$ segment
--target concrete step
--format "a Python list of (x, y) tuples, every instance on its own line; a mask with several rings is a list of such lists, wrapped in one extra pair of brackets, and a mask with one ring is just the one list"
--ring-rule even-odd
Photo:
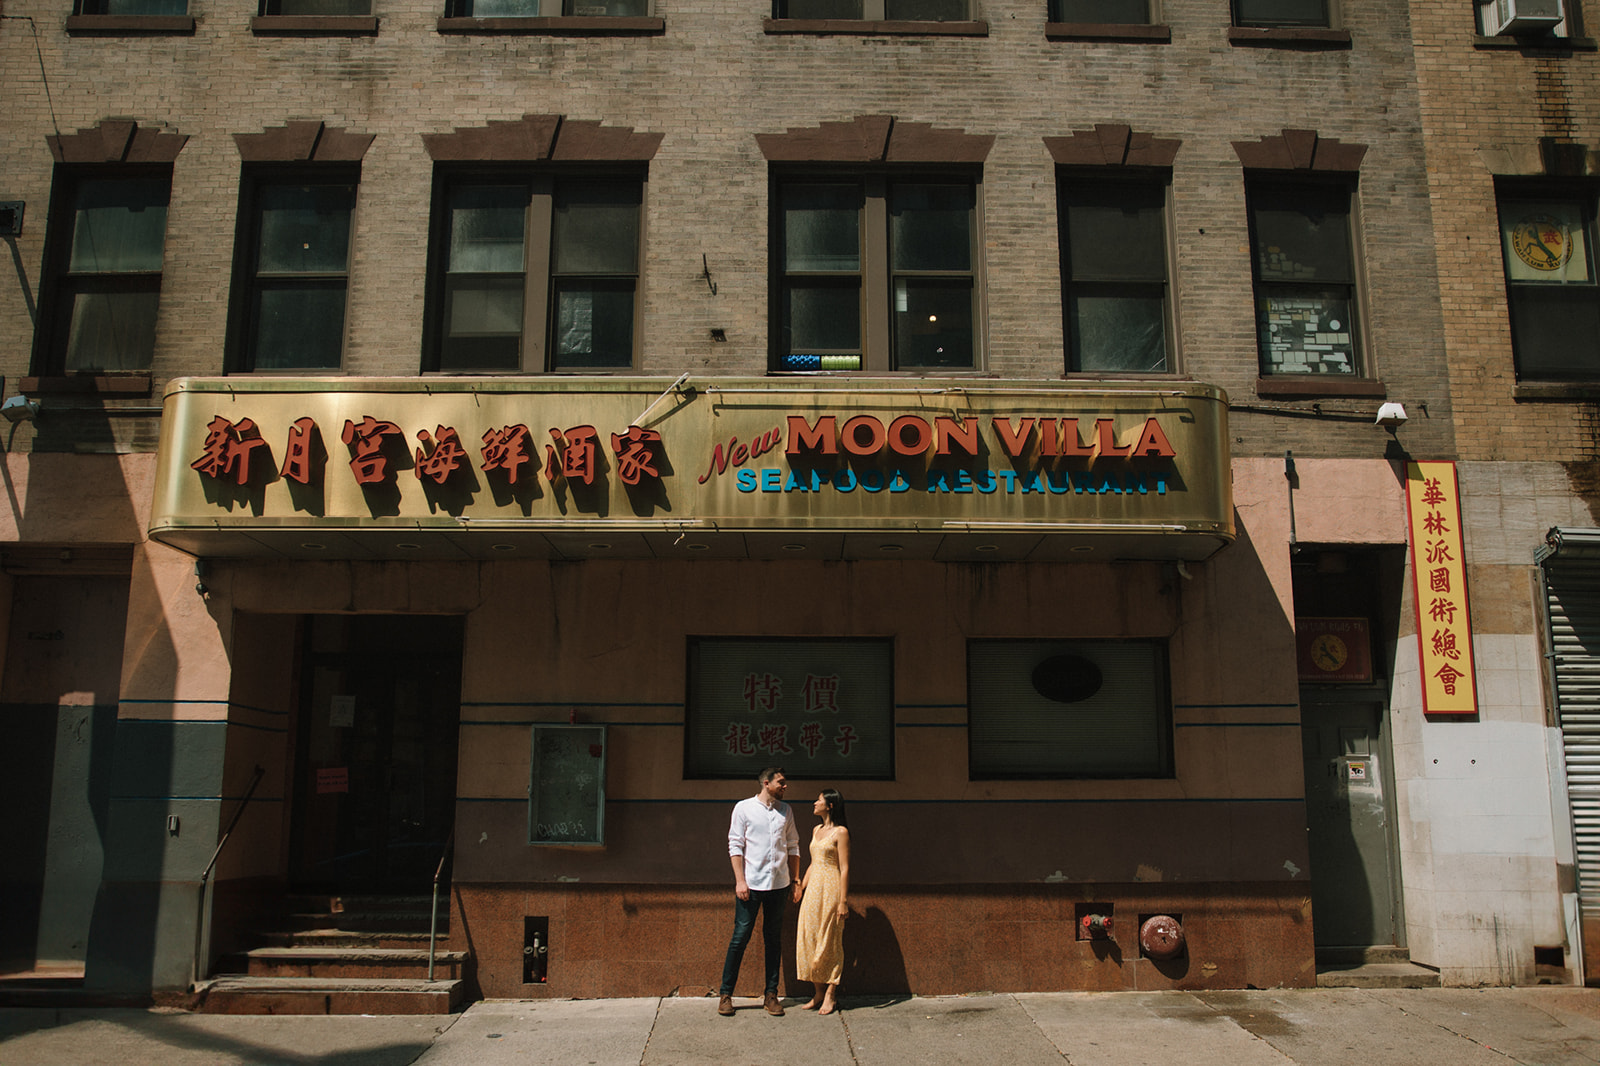
[[(426, 979), (429, 953), (425, 947), (394, 948), (327, 946), (258, 947), (244, 953), (247, 975), (255, 977), (363, 979)], [(435, 977), (457, 979), (467, 957), (465, 952), (438, 950), (434, 955)]]
[(1435, 970), (1406, 961), (1402, 962), (1370, 962), (1344, 963), (1325, 966), (1319, 963), (1317, 977), (1317, 988), (1441, 988), (1441, 977)]
[[(332, 926), (323, 926), (303, 929), (279, 929), (259, 931), (255, 937), (264, 947), (316, 947), (426, 949), (430, 937), (428, 931), (356, 930)], [(448, 939), (447, 930), (440, 928), (438, 937), (439, 945), (444, 946)]]
[(1319, 967), (1381, 963), (1407, 963), (1411, 962), (1408, 948), (1391, 945), (1372, 945), (1372, 946), (1320, 947), (1316, 948), (1316, 960)]
[(264, 977), (218, 977), (197, 985), (195, 1012), (212, 1014), (315, 1015), (400, 1014), (455, 1014), (463, 1007), (464, 989), (461, 980), (427, 980)]

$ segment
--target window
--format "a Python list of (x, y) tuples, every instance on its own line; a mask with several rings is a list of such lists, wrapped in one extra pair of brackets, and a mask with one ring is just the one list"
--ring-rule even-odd
[(648, 0), (447, 0), (446, 17), (498, 18), (509, 17), (555, 17), (568, 16), (591, 17), (642, 17), (650, 14)]
[(783, 765), (792, 778), (816, 780), (863, 779), (891, 780), (894, 774), (893, 643), (885, 639), (754, 639), (698, 637), (689, 639), (684, 777), (753, 780), (764, 766)]
[(1329, 0), (1233, 0), (1233, 25), (1241, 27), (1273, 28), (1286, 27), (1330, 27)]
[(40, 335), (39, 365), (44, 373), (91, 371), (144, 370), (150, 367), (154, 345), (170, 184), (170, 170), (119, 175), (59, 173), (50, 216), (47, 309)]
[(137, 16), (181, 16), (187, 14), (187, 0), (80, 0), (75, 6), (74, 15)]
[(1593, 188), (1545, 186), (1502, 189), (1498, 206), (1514, 354), (1520, 379), (1600, 379), (1600, 291), (1596, 279), (1596, 193)]
[(242, 193), (230, 327), (230, 365), (237, 370), (333, 370), (342, 364), (352, 216), (355, 204), (358, 174), (349, 170), (282, 171), (274, 167), (247, 172)]
[(1356, 376), (1360, 373), (1355, 268), (1351, 222), (1351, 188), (1346, 184), (1257, 180), (1248, 185), (1258, 344), (1262, 374), (1323, 374)]
[(972, 369), (977, 363), (977, 182), (953, 177), (891, 177), (875, 175), (864, 178), (780, 179), (775, 190), (777, 276), (782, 280), (775, 302), (777, 370), (903, 370)]
[(1171, 326), (1168, 293), (1168, 245), (1166, 233), (1166, 182), (1124, 175), (1113, 181), (1098, 173), (1091, 179), (1065, 173), (1057, 180), (1069, 371), (1159, 373), (1171, 371)]
[(433, 260), (435, 264), (430, 335), (435, 338), (434, 369), (446, 371), (550, 371), (629, 368), (634, 364), (643, 185), (637, 178), (571, 175), (558, 178), (545, 176), (518, 181), (473, 178), (441, 181)]
[(1173, 777), (1172, 735), (1166, 642), (1158, 640), (974, 640), (968, 646), (969, 774), (972, 779), (1073, 777)]
[(781, 19), (897, 21), (962, 21), (969, 18), (967, 0), (775, 0), (774, 17)]
[(1061, 23), (1103, 24), (1110, 25), (1144, 25), (1152, 22), (1150, 0), (1050, 0), (1050, 21)]
[(259, 14), (264, 17), (286, 17), (365, 16), (371, 14), (371, 0), (261, 0)]

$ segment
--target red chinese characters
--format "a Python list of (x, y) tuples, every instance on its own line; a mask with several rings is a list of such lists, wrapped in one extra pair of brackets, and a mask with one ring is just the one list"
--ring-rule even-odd
[(367, 414), (359, 424), (346, 419), (341, 435), (341, 440), (352, 447), (353, 456), (350, 465), (358, 484), (380, 484), (389, 477), (387, 457), (383, 453), (385, 437), (402, 435), (400, 428), (394, 423), (375, 419)]
[(598, 472), (598, 433), (592, 425), (583, 425), (566, 430), (564, 434), (554, 427), (548, 432), (556, 444), (547, 446), (546, 478), (553, 482), (560, 478), (581, 482), (586, 485), (593, 485)]
[(318, 436), (318, 428), (312, 417), (301, 417), (291, 424), (286, 445), (284, 462), (280, 470), (280, 477), (306, 485), (310, 484), (313, 476), (313, 463), (315, 459), (313, 448)]
[(426, 430), (418, 430), (417, 437), (424, 445), (415, 452), (415, 471), (419, 480), (428, 479), (442, 486), (466, 459), (466, 452), (461, 446), (456, 430), (450, 427), (438, 426), (431, 436)]
[(1473, 680), (1471, 627), (1464, 562), (1464, 545), (1460, 528), (1459, 489), (1454, 466), (1446, 462), (1411, 463), (1407, 471), (1419, 648), (1421, 655), (1424, 711), (1430, 714), (1471, 714), (1477, 710)]
[(251, 456), (254, 450), (266, 444), (260, 437), (256, 424), (247, 417), (235, 424), (219, 415), (209, 423), (201, 457), (189, 465), (206, 476), (220, 480), (230, 474), (238, 485), (245, 485), (249, 481)]
[(515, 485), (518, 481), (518, 468), (524, 464), (533, 461), (528, 426), (521, 424), (488, 430), (483, 434), (482, 469), (486, 472), (497, 470), (504, 470), (508, 483)]
[(662, 442), (659, 431), (645, 429), (631, 425), (625, 435), (611, 434), (613, 450), (617, 457), (618, 477), (626, 484), (632, 486), (637, 485), (646, 477), (657, 479), (661, 476), (655, 465), (656, 454), (654, 449)]

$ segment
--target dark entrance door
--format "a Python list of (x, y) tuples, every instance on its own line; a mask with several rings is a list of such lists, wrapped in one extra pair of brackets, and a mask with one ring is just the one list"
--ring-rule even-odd
[(1302, 690), (1302, 732), (1315, 943), (1317, 947), (1365, 947), (1396, 944), (1398, 928), (1397, 869), (1389, 795), (1392, 772), (1386, 764), (1382, 734), (1382, 703), (1322, 699)]
[(453, 821), (459, 728), (463, 622), (458, 616), (318, 615), (306, 617), (291, 836), (291, 880), (296, 888), (345, 893), (418, 894), (428, 891)]

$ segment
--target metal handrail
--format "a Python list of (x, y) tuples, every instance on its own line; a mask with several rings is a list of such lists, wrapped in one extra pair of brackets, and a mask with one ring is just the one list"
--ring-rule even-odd
[(194, 952), (192, 963), (190, 987), (194, 988), (200, 978), (206, 910), (211, 875), (223, 849), (240, 819), (265, 773), (265, 768), (258, 764), (254, 769), (252, 780), (200, 876), (200, 888), (197, 898), (197, 915)]
[(430, 912), (430, 931), (428, 957), (428, 982), (435, 982), (435, 956), (437, 933), (437, 907), (440, 882), (445, 865), (453, 846), (454, 828), (452, 827), (446, 842), (437, 868), (433, 880), (432, 898)]

